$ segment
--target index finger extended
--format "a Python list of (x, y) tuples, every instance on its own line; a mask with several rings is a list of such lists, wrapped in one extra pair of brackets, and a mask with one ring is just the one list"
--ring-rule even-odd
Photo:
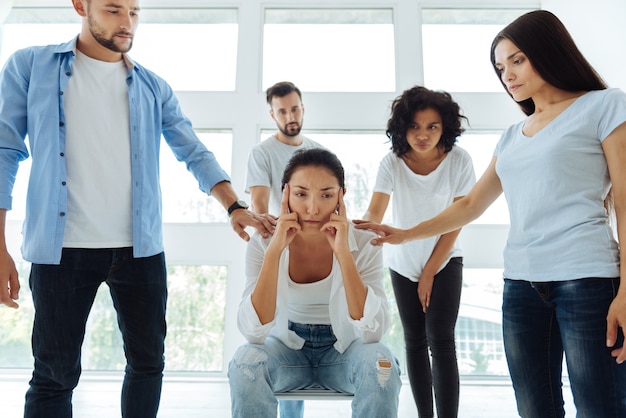
[(281, 204), (280, 215), (285, 215), (289, 213), (290, 213), (289, 208), (289, 185), (285, 183), (283, 190)]
[(338, 209), (338, 215), (343, 216), (341, 217), (346, 217), (346, 209), (344, 199), (344, 191), (343, 187), (340, 186), (339, 190)]

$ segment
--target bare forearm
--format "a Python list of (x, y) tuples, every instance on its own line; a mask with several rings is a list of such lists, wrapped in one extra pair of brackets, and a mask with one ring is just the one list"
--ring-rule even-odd
[(423, 272), (434, 276), (450, 253), (459, 234), (460, 234), (461, 228), (448, 233), (441, 236), (437, 242), (429, 258), (424, 267)]
[(275, 255), (269, 249), (266, 253), (256, 286), (251, 295), (251, 301), (257, 313), (260, 323), (265, 324), (271, 322), (274, 318), (276, 310), (277, 291), (279, 258), (279, 254)]
[(217, 199), (224, 208), (224, 209), (228, 209), (231, 204), (238, 200), (238, 197), (232, 186), (230, 182), (226, 181), (221, 182), (216, 184), (211, 190), (211, 196)]
[(348, 308), (348, 310), (352, 319), (356, 320), (363, 319), (365, 303), (367, 296), (367, 288), (362, 280), (351, 253), (349, 253), (337, 257), (341, 268)]

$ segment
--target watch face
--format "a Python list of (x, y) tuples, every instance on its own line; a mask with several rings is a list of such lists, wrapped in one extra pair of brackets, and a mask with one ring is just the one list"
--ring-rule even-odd
[(248, 208), (248, 204), (244, 201), (243, 200), (239, 200), (235, 202), (228, 208), (228, 210), (227, 211), (229, 215), (235, 210), (238, 209), (246, 209)]

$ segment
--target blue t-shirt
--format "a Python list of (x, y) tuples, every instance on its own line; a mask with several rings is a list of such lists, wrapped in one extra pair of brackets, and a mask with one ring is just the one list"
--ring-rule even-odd
[(617, 127), (626, 121), (626, 94), (617, 88), (588, 92), (579, 98), (533, 137), (527, 137), (522, 133), (523, 122), (513, 125), (503, 133), (494, 154), (497, 158), (496, 168), (510, 212), (510, 230), (504, 253), (504, 278), (543, 282), (568, 280), (589, 277), (619, 277), (619, 250), (603, 204), (611, 185), (607, 164), (601, 143)]

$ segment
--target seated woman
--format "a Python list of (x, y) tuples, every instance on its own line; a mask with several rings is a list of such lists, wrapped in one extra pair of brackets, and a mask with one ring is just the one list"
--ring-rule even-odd
[(382, 255), (380, 248), (369, 244), (373, 236), (370, 232), (356, 230), (346, 216), (344, 201), (344, 170), (336, 155), (324, 149), (306, 149), (294, 153), (284, 172), (281, 211), (274, 233), (269, 239), (255, 233), (248, 244), (246, 256), (247, 282), (238, 315), (238, 327), (249, 343), (238, 349), (229, 365), (229, 377), (233, 417), (276, 417), (278, 403), (273, 393), (305, 388), (316, 384), (332, 390), (354, 394), (351, 411), (354, 417), (397, 417), (398, 399), (401, 386), (400, 373), (395, 358), (387, 347), (379, 342), (390, 324), (387, 300), (383, 287)]

